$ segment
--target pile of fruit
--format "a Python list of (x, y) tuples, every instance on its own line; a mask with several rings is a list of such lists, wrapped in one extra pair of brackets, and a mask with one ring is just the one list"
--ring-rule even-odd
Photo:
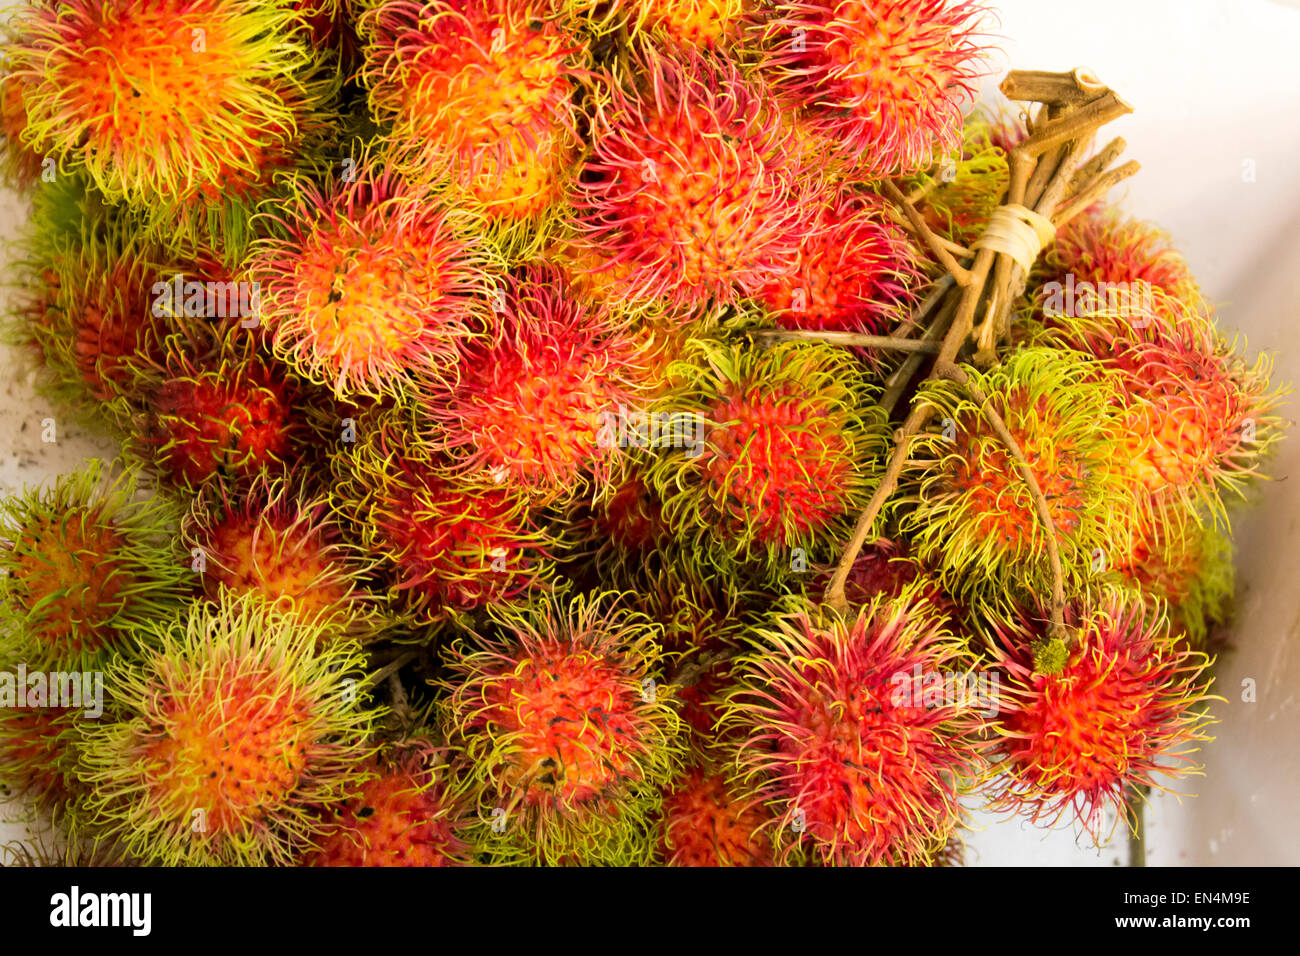
[[(941, 352), (943, 303), (989, 271), (984, 233), (1009, 198), (1028, 203), (1016, 151), (1105, 99), (1090, 94), (1029, 110), (970, 108), (992, 50), (990, 10), (959, 0), (35, 0), (7, 24), (0, 101), (5, 170), (31, 203), (7, 336), (32, 361), (55, 420), (75, 417), (120, 440), (122, 455), (5, 500), (0, 523), (0, 784), (59, 835), (53, 847), (16, 848), (14, 858), (150, 865), (923, 865), (959, 862), (967, 814), (982, 805), (1051, 825), (1064, 817), (1100, 841), (1139, 807), (1144, 790), (1186, 769), (1210, 721), (1210, 658), (1223, 638), (1233, 587), (1225, 500), (1241, 498), (1280, 429), (1267, 361), (1250, 364), (1222, 334), (1185, 263), (1159, 230), (1091, 197), (1063, 221), (1027, 262), (1007, 316)], [(1068, 161), (1099, 175), (1112, 156), (1090, 161), (1080, 141)]]

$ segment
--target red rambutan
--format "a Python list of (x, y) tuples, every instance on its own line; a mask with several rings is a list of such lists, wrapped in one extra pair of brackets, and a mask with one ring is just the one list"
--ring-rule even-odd
[(969, 0), (778, 0), (774, 14), (762, 25), (763, 67), (787, 96), (806, 107), (809, 121), (826, 129), (868, 172), (883, 174), (907, 173), (928, 165), (937, 154), (953, 151), (960, 141), (963, 105), (974, 96), (978, 79), (986, 72), (980, 27), (987, 9)]
[(922, 691), (913, 685), (941, 680), (962, 658), (962, 644), (943, 629), (927, 603), (876, 600), (849, 618), (813, 619), (801, 610), (781, 617), (776, 628), (759, 630), (753, 640), (754, 650), (737, 663), (738, 686), (728, 697), (723, 726), (737, 736), (737, 793), (760, 801), (772, 818), (767, 830), (782, 862), (801, 844), (810, 847), (815, 861), (836, 865), (923, 864), (944, 844), (960, 816), (959, 791), (978, 770), (978, 706), (961, 695)]
[(666, 790), (662, 812), (662, 854), (668, 866), (704, 867), (773, 866), (772, 842), (765, 830), (766, 818), (761, 809), (738, 799), (725, 774), (717, 769), (697, 765), (689, 768)]

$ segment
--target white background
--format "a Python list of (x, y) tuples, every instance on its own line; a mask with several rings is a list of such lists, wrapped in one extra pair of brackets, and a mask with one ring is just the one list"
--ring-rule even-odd
[[(1132, 212), (1166, 226), (1219, 309), (1222, 326), (1244, 332), (1252, 349), (1277, 352), (1279, 381), (1300, 382), (1300, 46), (1300, 0), (1006, 0), (998, 4), (1002, 54), (996, 62), (999, 76), (1009, 68), (1061, 70), (1086, 65), (1137, 108), (1106, 131), (1125, 137), (1144, 171), (1115, 193)], [(1218, 706), (1217, 741), (1204, 750), (1206, 776), (1183, 784), (1196, 798), (1156, 797), (1150, 815), (1150, 864), (1300, 864), (1300, 747), (1300, 661), (1296, 641), (1300, 623), (1300, 498), (1292, 480), (1300, 460), (1300, 436), (1283, 445), (1258, 505), (1235, 518), (1240, 586), (1237, 647), (1220, 662), (1218, 690), (1230, 703)], [(40, 443), (40, 420), (54, 412), (35, 399), (9, 355), (0, 355), (0, 437), (0, 492), (68, 470), (97, 448), (111, 454), (112, 448), (62, 423), (58, 445)], [(1046, 834), (1015, 821), (994, 822), (981, 817), (969, 843), (971, 864), (1108, 865), (1122, 858), (1122, 841), (1101, 850), (1077, 843), (1069, 828)], [(0, 235), (11, 239), (21, 212), (15, 198), (0, 195)], [(1242, 679), (1257, 681), (1257, 703), (1240, 701)], [(19, 831), (0, 825), (0, 842)], [(1296, 417), (1293, 403), (1283, 413)]]

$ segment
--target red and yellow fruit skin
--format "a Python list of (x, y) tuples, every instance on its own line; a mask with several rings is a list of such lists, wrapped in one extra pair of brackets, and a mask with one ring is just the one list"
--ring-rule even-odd
[(24, 135), (28, 122), (23, 96), (28, 81), (10, 74), (0, 75), (0, 149), (3, 153), (3, 173), (8, 182), (19, 190), (26, 190), (48, 169), (41, 154), (24, 143)]
[[(75, 774), (77, 727), (81, 711), (50, 706), (20, 708), (7, 704), (0, 708), (0, 797), (19, 800), (59, 822), (83, 790)], [(11, 665), (5, 669), (13, 673), (15, 667)]]
[(431, 188), (404, 182), (368, 152), (345, 160), (323, 187), (300, 181), (293, 197), (269, 217), (284, 234), (258, 241), (247, 265), (248, 279), (261, 283), (263, 317), (274, 337), (274, 351), (310, 380), (331, 388), (339, 398), (398, 396), (411, 389), (453, 380), (458, 342), (474, 334), (483, 321), (475, 298), (487, 290), (493, 261), (477, 231), (480, 219), (450, 206)]
[(560, 271), (538, 262), (509, 275), (490, 299), (493, 311), (488, 333), (463, 347), (454, 389), (431, 393), (420, 409), (433, 426), (429, 436), (469, 475), (528, 492), (541, 502), (572, 496), (587, 488), (602, 491), (617, 473), (626, 451), (617, 429), (622, 417), (639, 410), (638, 380), (643, 359), (639, 345), (605, 310), (589, 309), (565, 284)]
[(368, 708), (360, 690), (363, 659), (355, 642), (321, 640), (320, 626), (277, 611), (255, 595), (226, 595), (216, 605), (197, 601), (180, 617), (151, 621), (141, 632), (141, 650), (111, 660), (104, 680), (113, 690), (114, 717), (83, 730), (82, 773), (91, 791), (79, 810), (88, 826), (119, 841), (144, 863), (168, 865), (291, 865), (325, 829), (316, 808), (352, 798), (368, 777), (367, 761), (375, 752), (368, 742), (377, 712)]
[(450, 867), (471, 865), (471, 846), (463, 836), (469, 822), (463, 797), (450, 777), (443, 755), (427, 743), (415, 741), (391, 745), (375, 761), (372, 776), (351, 800), (323, 812), (326, 828), (317, 841), (317, 848), (305, 855), (301, 865), (312, 867)]
[(821, 209), (816, 227), (804, 238), (794, 272), (774, 277), (759, 290), (757, 299), (785, 328), (841, 331), (883, 335), (909, 316), (921, 278), (918, 253), (904, 232), (886, 218), (884, 203), (875, 196), (842, 190)]
[(687, 769), (666, 792), (662, 812), (661, 855), (666, 866), (695, 867), (774, 866), (771, 841), (765, 827), (767, 819), (761, 808), (739, 800), (724, 771), (716, 767), (697, 764)]
[(661, 450), (649, 478), (663, 505), (664, 515), (679, 540), (696, 542), (714, 561), (743, 560), (790, 568), (799, 548), (810, 565), (818, 560), (817, 549), (833, 539), (840, 540), (869, 491), (877, 458), (886, 448), (887, 436), (880, 408), (870, 403), (852, 359), (841, 350), (818, 343), (783, 342), (762, 352), (702, 341), (689, 358), (673, 367), (682, 380), (655, 407), (699, 423), (691, 443)]
[(923, 865), (945, 843), (962, 814), (958, 794), (979, 774), (979, 703), (962, 699), (918, 701), (907, 690), (914, 675), (958, 669), (963, 658), (963, 644), (942, 627), (928, 603), (878, 599), (848, 616), (813, 617), (798, 607), (755, 635), (751, 652), (740, 659), (736, 669), (738, 684), (727, 699), (722, 727), (736, 738), (734, 776), (739, 795), (759, 801), (772, 817), (767, 827), (780, 864), (803, 847), (816, 863), (835, 865)]
[(1261, 354), (1252, 365), (1239, 353), (1236, 345), (1225, 341), (1200, 303), (1190, 304), (1156, 289), (1149, 298), (1151, 310), (1103, 307), (1082, 315), (1045, 317), (1047, 332), (1027, 327), (1027, 334), (1046, 344), (1078, 349), (1094, 358), (1120, 384), (1113, 403), (1122, 420), (1123, 452), (1115, 456), (1115, 468), (1140, 487), (1157, 507), (1163, 499), (1181, 499), (1187, 507), (1207, 509), (1218, 521), (1225, 521), (1223, 497), (1243, 497), (1246, 486), (1259, 475), (1259, 467), (1281, 436), (1283, 422), (1275, 413), (1282, 396), (1269, 388), (1273, 359)]
[(498, 634), (455, 641), (447, 651), (446, 688), (451, 719), (468, 762), (467, 780), (483, 823), (481, 848), (499, 860), (522, 860), (551, 865), (646, 864), (651, 859), (650, 819), (662, 799), (661, 788), (676, 774), (682, 751), (680, 727), (673, 700), (674, 687), (661, 681), (657, 628), (641, 615), (628, 611), (614, 595), (591, 594), (573, 597), (547, 596), (526, 610), (488, 609)]
[(986, 8), (965, 0), (790, 0), (778, 3), (756, 31), (763, 71), (773, 77), (784, 95), (806, 107), (808, 120), (826, 131), (864, 172), (879, 176), (913, 172), (927, 166), (936, 155), (952, 151), (960, 142), (963, 105), (974, 97), (978, 80), (987, 71), (982, 59), (985, 53), (980, 27)]
[(114, 401), (111, 412), (131, 437), (130, 447), (135, 456), (152, 466), (166, 482), (182, 490), (196, 490), (211, 482), (244, 486), (261, 474), (281, 475), (302, 451), (308, 430), (299, 403), (299, 383), (297, 377), (260, 353), (255, 340), (236, 327), (216, 331), (196, 325), (166, 337), (164, 358), (154, 365), (133, 371), (133, 392)]
[(345, 540), (337, 517), (330, 513), (329, 495), (311, 493), (302, 483), (260, 476), (246, 491), (232, 493), (228, 488), (215, 488), (196, 498), (182, 525), (182, 538), (191, 556), (191, 564), (209, 600), (218, 600), (222, 591), (259, 593), (277, 608), (324, 624), (323, 635), (328, 639), (371, 637), (378, 624), (376, 600), (366, 587), (373, 562)]
[(680, 50), (672, 54), (641, 53), (633, 64), (637, 85), (607, 78), (608, 102), (601, 102), (593, 119), (591, 154), (573, 189), (580, 246), (589, 247), (602, 269), (628, 276), (621, 281), (634, 301), (663, 298), (675, 307), (694, 307), (753, 295), (775, 275), (787, 273), (797, 264), (801, 243), (814, 227), (821, 181), (813, 168), (800, 162), (795, 136), (760, 78), (745, 75), (730, 59)]
[(535, 216), (563, 197), (563, 185), (578, 144), (575, 93), (586, 77), (587, 42), (532, 0), (429, 0), (380, 0), (363, 13), (357, 26), (364, 40), (365, 63), (361, 71), (374, 115), (393, 124), (384, 141), (395, 166), (410, 178), (448, 177), (463, 196), (491, 215), (517, 220)]
[(6, 497), (0, 505), (0, 641), (6, 656), (26, 663), (30, 670), (69, 670), (95, 665), (131, 645), (133, 632), (149, 620), (175, 612), (189, 592), (184, 569), (174, 544), (178, 515), (164, 498), (136, 501), (137, 472), (94, 460), (78, 471), (57, 479), (51, 487)]
[[(880, 538), (865, 544), (852, 564), (844, 584), (845, 599), (850, 606), (868, 605), (878, 597), (894, 600), (910, 590), (920, 599), (928, 600), (936, 610), (955, 623), (961, 616), (960, 608), (935, 577), (932, 570), (915, 557), (906, 539)], [(835, 570), (833, 566), (820, 569), (807, 588), (808, 599), (819, 602), (829, 585)]]
[(1180, 646), (1170, 634), (1160, 605), (1107, 590), (1088, 607), (1072, 607), (1066, 619), (1075, 636), (1075, 645), (1056, 674), (1037, 673), (1035, 653), (1045, 635), (1045, 613), (1031, 612), (989, 620), (994, 658), (1002, 673), (1002, 711), (994, 727), (996, 746), (991, 804), (995, 809), (1026, 814), (1035, 822), (1053, 824), (1068, 816), (1099, 843), (1108, 837), (1101, 830), (1108, 810), (1125, 818), (1128, 787), (1162, 787), (1159, 776), (1180, 777), (1198, 770), (1191, 762), (1192, 745), (1206, 738), (1210, 659)]
[(1010, 180), (1008, 154), (995, 117), (976, 111), (967, 117), (960, 146), (955, 154), (942, 158), (938, 170), (922, 173), (908, 182), (913, 188), (926, 190), (918, 205), (928, 224), (938, 235), (968, 247), (982, 236), (994, 211), (1000, 204)]
[(356, 441), (332, 457), (334, 511), (348, 517), (354, 538), (368, 553), (380, 555), (379, 568), (388, 586), (389, 597), (418, 621), (435, 622), (465, 612), (520, 601), (535, 589), (545, 586), (554, 572), (552, 555), (560, 547), (560, 536), (522, 495), (506, 485), (466, 479), (434, 448), (418, 440), (414, 415), (408, 407), (399, 406), (365, 412), (355, 421)]
[[(1047, 502), (1067, 588), (1080, 588), (1093, 577), (1100, 553), (1103, 563), (1128, 548), (1132, 518), (1141, 509), (1135, 486), (1111, 467), (1122, 446), (1121, 421), (1113, 410), (1117, 384), (1099, 365), (1080, 353), (1038, 347), (1016, 351), (991, 371), (966, 370), (1014, 437)], [(950, 593), (978, 604), (1007, 605), (1011, 589), (1024, 588), (1031, 593), (1049, 593), (1052, 585), (1046, 529), (1013, 457), (982, 409), (961, 386), (933, 382), (924, 384), (917, 398), (935, 406), (931, 432), (914, 444), (913, 456), (931, 462), (916, 477), (917, 506), (902, 517), (902, 528), (922, 562), (935, 568), (941, 583)]]
[(270, 152), (284, 149), (302, 119), (294, 104), (320, 99), (307, 77), (316, 65), (306, 39), (304, 22), (287, 5), (236, 0), (163, 0), (145, 4), (132, 0), (74, 0), (56, 5), (39, 4), (25, 9), (14, 26), (15, 38), (7, 50), (27, 114), (26, 144), (73, 167), (84, 167), (100, 190), (141, 210), (171, 209), (204, 192), (224, 195), (232, 181), (254, 181), (265, 174)]

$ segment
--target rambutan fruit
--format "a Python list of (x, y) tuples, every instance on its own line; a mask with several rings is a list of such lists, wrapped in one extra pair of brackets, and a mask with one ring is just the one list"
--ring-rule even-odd
[(361, 72), (373, 114), (393, 125), (386, 139), (393, 162), (409, 178), (445, 175), (489, 214), (515, 219), (530, 218), (562, 197), (567, 171), (578, 145), (574, 94), (585, 74), (586, 42), (532, 0), (380, 0), (363, 13), (357, 24), (364, 41), (365, 62)]
[(233, 493), (224, 487), (211, 489), (196, 499), (182, 524), (182, 538), (201, 577), (202, 586), (208, 598), (217, 601), (224, 590), (238, 594), (256, 591), (279, 609), (322, 623), (322, 633), (331, 641), (345, 634), (364, 639), (376, 626), (376, 600), (364, 587), (371, 562), (345, 540), (338, 519), (331, 513), (328, 494), (311, 494), (301, 483), (259, 476), (245, 492)]
[(665, 517), (680, 539), (694, 541), (719, 554), (789, 566), (797, 548), (811, 566), (817, 546), (839, 537), (856, 514), (870, 487), (877, 459), (887, 447), (888, 435), (880, 408), (868, 402), (859, 372), (846, 352), (820, 343), (788, 342), (760, 351), (702, 341), (692, 360), (677, 366), (684, 381), (656, 406), (696, 425), (689, 440), (660, 452), (649, 478), (663, 504)]
[(1140, 514), (1134, 526), (1133, 543), (1130, 552), (1112, 558), (1111, 572), (1116, 583), (1136, 590), (1147, 599), (1154, 598), (1167, 606), (1170, 626), (1174, 636), (1184, 635), (1193, 647), (1203, 649), (1210, 625), (1223, 622), (1228, 613), (1234, 589), (1232, 542), (1225, 529), (1212, 522), (1204, 521), (1180, 507), (1171, 507)]
[(23, 104), (23, 95), (28, 81), (11, 74), (0, 75), (0, 149), (3, 153), (3, 172), (7, 181), (20, 190), (28, 189), (45, 171), (44, 157), (24, 143), (23, 136), (28, 124), (26, 110)]
[(1118, 285), (1139, 294), (1142, 286), (1157, 290), (1195, 307), (1201, 300), (1199, 287), (1184, 257), (1171, 246), (1170, 236), (1151, 223), (1124, 217), (1118, 208), (1098, 205), (1077, 216), (1059, 230), (1045, 257), (1047, 279), (1064, 283), (1071, 275), (1076, 286), (1089, 282), (1096, 291), (1099, 284)]
[(598, 488), (607, 484), (627, 445), (618, 432), (622, 417), (637, 411), (636, 379), (639, 356), (635, 341), (604, 310), (588, 308), (564, 283), (561, 273), (549, 264), (535, 263), (507, 277), (493, 298), (493, 319), (486, 335), (463, 344), (455, 388), (431, 394), (420, 410), (436, 426), (430, 437), (470, 475), (487, 475), (547, 500), (577, 493), (590, 473)]
[[(1108, 556), (1127, 548), (1130, 519), (1137, 510), (1136, 491), (1110, 465), (1123, 446), (1118, 415), (1114, 413), (1115, 383), (1097, 363), (1079, 353), (1047, 348), (1028, 348), (1012, 353), (1002, 365), (983, 373), (967, 371), (1015, 440), (1047, 503), (1067, 586), (1078, 587), (1091, 576), (1098, 549)], [(935, 407), (936, 430), (916, 442), (912, 455), (929, 461), (916, 484), (916, 507), (902, 517), (902, 527), (921, 561), (935, 568), (949, 591), (996, 603), (1005, 601), (1009, 587), (1044, 595), (1051, 590), (1046, 529), (1010, 450), (991, 425), (979, 404), (955, 382), (926, 382), (916, 398)]]
[(134, 372), (132, 392), (115, 401), (112, 411), (132, 437), (130, 446), (134, 454), (152, 466), (168, 483), (183, 489), (196, 489), (211, 481), (246, 484), (260, 474), (282, 474), (301, 449), (308, 433), (304, 418), (297, 406), (300, 386), (296, 376), (259, 354), (255, 339), (234, 326), (223, 330), (194, 328), (167, 336), (163, 360)]
[(335, 512), (350, 516), (359, 542), (369, 553), (380, 555), (380, 568), (389, 582), (390, 595), (419, 620), (438, 621), (451, 613), (517, 601), (548, 580), (553, 572), (552, 554), (558, 547), (557, 535), (524, 496), (508, 485), (471, 481), (456, 473), (449, 462), (416, 438), (411, 412), (400, 407), (358, 419), (355, 445), (333, 457)]
[(1049, 320), (1058, 330), (1042, 339), (1085, 351), (1118, 380), (1115, 405), (1123, 421), (1123, 453), (1116, 456), (1115, 466), (1153, 497), (1176, 496), (1194, 508), (1205, 508), (1222, 520), (1224, 492), (1243, 498), (1247, 482), (1258, 476), (1260, 464), (1280, 438), (1283, 424), (1275, 412), (1281, 396), (1270, 388), (1271, 358), (1263, 354), (1251, 365), (1218, 332), (1210, 315), (1180, 299), (1158, 291), (1149, 295), (1153, 308), (1135, 312), (1121, 304), (1116, 310), (1106, 306), (1077, 317), (1060, 315)]
[(1169, 633), (1160, 607), (1117, 592), (1105, 592), (1092, 606), (1068, 610), (1067, 622), (1077, 637), (1061, 667), (1051, 674), (1036, 670), (1035, 649), (1041, 645), (1046, 626), (1038, 619), (1047, 615), (1027, 612), (990, 622), (993, 653), (1003, 674), (1002, 709), (994, 728), (997, 744), (992, 806), (1003, 811), (1028, 813), (1034, 821), (1055, 822), (1069, 814), (1098, 842), (1105, 812), (1125, 813), (1126, 789), (1137, 786), (1162, 788), (1156, 775), (1178, 777), (1195, 770), (1190, 763), (1191, 746), (1206, 738), (1209, 660), (1203, 655), (1180, 647)]
[[(915, 557), (907, 541), (902, 538), (880, 538), (864, 545), (851, 567), (845, 582), (845, 596), (849, 605), (869, 605), (878, 595), (884, 598), (897, 598), (910, 588), (920, 598), (928, 599), (937, 610), (955, 618), (959, 609), (928, 567)], [(827, 567), (814, 576), (807, 589), (810, 600), (819, 601), (830, 582), (835, 567)]]
[[(153, 307), (151, 290), (165, 268), (162, 251), (133, 238), (131, 226), (124, 222), (104, 228), (98, 223), (87, 224), (75, 238), (62, 233), (38, 239), (25, 265), (35, 294), (21, 318), (23, 329), (41, 352), (51, 396), (74, 408), (102, 409), (103, 404), (120, 398), (130, 389), (133, 370), (161, 357), (167, 324)], [(46, 222), (38, 215), (36, 229), (45, 230)]]
[(701, 306), (711, 301), (728, 302), (757, 293), (774, 276), (790, 272), (799, 260), (800, 246), (815, 224), (820, 182), (812, 167), (792, 161), (798, 155), (793, 133), (760, 79), (746, 76), (730, 59), (683, 50), (672, 55), (644, 52), (632, 66), (640, 80), (634, 89), (610, 80), (608, 102), (601, 102), (594, 116), (591, 153), (574, 187), (579, 244), (588, 247), (605, 270), (628, 269), (627, 292), (637, 302), (663, 297), (675, 306)]
[(767, 821), (762, 808), (738, 799), (725, 773), (717, 768), (696, 765), (689, 768), (666, 790), (662, 811), (662, 856), (667, 866), (701, 867), (774, 866), (770, 837), (765, 828)]
[(80, 788), (72, 772), (76, 759), (74, 744), (80, 712), (75, 709), (47, 706), (16, 706), (0, 681), (0, 765), (0, 797), (22, 799), (25, 804), (59, 821)]
[(435, 867), (469, 865), (472, 849), (462, 833), (473, 820), (467, 817), (463, 797), (452, 780), (443, 755), (427, 743), (409, 742), (390, 746), (376, 758), (371, 776), (352, 799), (325, 811), (326, 828), (316, 841), (318, 846), (304, 857), (303, 865), (332, 867), (389, 866)]
[(367, 778), (368, 736), (377, 712), (367, 709), (357, 686), (363, 662), (355, 643), (322, 639), (321, 626), (281, 612), (254, 595), (225, 595), (217, 603), (195, 602), (182, 616), (146, 622), (139, 651), (110, 661), (105, 681), (113, 690), (115, 717), (84, 729), (82, 763), (90, 791), (85, 804), (90, 821), (147, 863), (170, 865), (288, 865), (326, 830), (315, 808), (351, 799)]
[(575, 500), (569, 523), (578, 547), (602, 566), (641, 566), (649, 556), (669, 542), (671, 534), (664, 520), (658, 497), (648, 483), (644, 463), (629, 468), (599, 501)]
[(498, 634), (456, 641), (447, 652), (449, 709), (468, 763), (468, 785), (478, 804), (487, 851), (500, 858), (520, 857), (544, 864), (635, 864), (648, 862), (653, 850), (649, 818), (661, 801), (661, 788), (673, 778), (681, 755), (680, 726), (672, 701), (673, 687), (661, 682), (656, 626), (606, 594), (572, 598), (548, 596), (529, 609), (488, 608)]
[(760, 28), (762, 68), (788, 97), (805, 105), (809, 119), (839, 141), (865, 171), (879, 175), (907, 173), (927, 166), (936, 155), (953, 151), (960, 142), (963, 106), (974, 97), (978, 80), (987, 72), (981, 25), (987, 9), (969, 0), (780, 0)]
[(856, 332), (883, 335), (907, 317), (916, 300), (914, 290), (920, 283), (919, 258), (907, 235), (885, 217), (883, 202), (874, 196), (844, 190), (822, 208), (817, 226), (804, 237), (794, 272), (773, 276), (758, 292), (757, 298), (783, 327)]
[(257, 180), (268, 166), (268, 151), (282, 150), (301, 120), (294, 105), (317, 97), (302, 78), (316, 66), (301, 17), (287, 5), (254, 3), (243, 0), (165, 0), (144, 4), (131, 0), (73, 0), (67, 3), (34, 5), (21, 12), (7, 54), (22, 88), (22, 103), (28, 119), (24, 140), (29, 146), (75, 167), (84, 167), (104, 194), (145, 211), (173, 208), (203, 190), (224, 195), (231, 180)]
[(636, 31), (675, 44), (706, 48), (727, 47), (739, 41), (746, 15), (754, 5), (750, 0), (630, 0), (628, 14)]
[(928, 603), (876, 599), (847, 618), (832, 613), (818, 618), (797, 607), (779, 618), (775, 627), (754, 631), (752, 651), (737, 662), (738, 685), (725, 702), (724, 727), (737, 739), (735, 766), (737, 794), (760, 804), (771, 817), (765, 828), (782, 863), (803, 844), (815, 862), (833, 865), (919, 865), (941, 848), (961, 815), (959, 793), (979, 771), (979, 704), (957, 693), (944, 693), (945, 672), (954, 671), (963, 657), (963, 643), (946, 631)]
[(177, 519), (166, 500), (136, 501), (137, 474), (129, 468), (114, 476), (101, 461), (91, 460), (86, 466), (43, 489), (32, 489), (0, 501), (0, 612), (10, 655), (32, 667), (72, 667), (101, 660), (107, 652), (133, 644), (131, 634), (149, 620), (172, 612), (186, 596), (185, 568), (174, 548)]
[(338, 397), (400, 395), (411, 385), (447, 380), (455, 371), (456, 343), (477, 329), (475, 293), (486, 293), (490, 261), (483, 243), (474, 234), (477, 218), (446, 206), (430, 188), (403, 182), (365, 153), (320, 187), (304, 180), (281, 209), (269, 215), (285, 235), (258, 241), (246, 266), (249, 278), (261, 283), (263, 317), (274, 333), (274, 351), (309, 379), (332, 388)]

